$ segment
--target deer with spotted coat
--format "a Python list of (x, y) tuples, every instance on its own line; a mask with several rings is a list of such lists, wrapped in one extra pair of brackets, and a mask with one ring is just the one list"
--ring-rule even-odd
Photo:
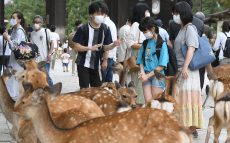
[(32, 92), (28, 98), (25, 98), (23, 103), (21, 103), (15, 107), (15, 112), (23, 116), (27, 119), (31, 120), (35, 129), (37, 135), (42, 143), (109, 143), (153, 143), (151, 142), (158, 143), (166, 142), (175, 143), (190, 143), (192, 142), (189, 131), (182, 126), (178, 123), (174, 116), (165, 111), (156, 109), (137, 109), (130, 111), (115, 114), (108, 116), (92, 119), (82, 123), (71, 129), (61, 129), (56, 126), (53, 121), (51, 117), (49, 109), (47, 103), (47, 96), (51, 95), (55, 97), (57, 89), (48, 88), (44, 89), (39, 89)]
[(218, 139), (222, 128), (226, 127), (227, 131), (227, 136), (226, 143), (230, 143), (230, 87), (230, 76), (225, 74), (229, 74), (230, 68), (229, 64), (224, 66), (220, 66), (216, 67), (213, 69), (214, 73), (215, 74), (210, 77), (210, 82), (208, 86), (206, 87), (207, 97), (210, 95), (213, 97), (215, 106), (214, 107), (214, 114), (213, 116), (209, 118), (209, 121), (208, 128), (206, 136), (205, 143), (208, 143), (209, 141), (210, 136), (212, 127), (214, 128), (214, 143), (218, 143), (219, 142)]

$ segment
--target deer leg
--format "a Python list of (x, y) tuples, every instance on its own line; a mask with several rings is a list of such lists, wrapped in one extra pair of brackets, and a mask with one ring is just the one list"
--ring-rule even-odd
[(230, 143), (230, 126), (228, 124), (227, 131), (227, 138), (225, 142), (226, 143)]
[(214, 143), (219, 143), (218, 139), (222, 128), (219, 122), (215, 121), (214, 124), (213, 128), (214, 126)]
[(206, 136), (205, 141), (205, 143), (208, 143), (209, 141), (210, 136), (212, 128), (214, 124), (214, 116), (213, 116), (209, 118), (209, 122)]

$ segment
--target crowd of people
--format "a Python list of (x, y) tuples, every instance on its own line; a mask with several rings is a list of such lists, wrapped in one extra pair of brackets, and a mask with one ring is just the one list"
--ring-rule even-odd
[[(10, 50), (14, 50), (21, 41), (31, 42), (37, 45), (40, 55), (36, 58), (37, 62), (46, 61), (45, 68), (48, 74), (48, 81), (49, 85), (54, 85), (49, 75), (49, 70), (54, 68), (56, 58), (61, 57), (63, 64), (63, 71), (68, 73), (68, 68), (69, 58), (72, 57), (72, 74), (75, 74), (75, 64), (76, 64), (80, 88), (96, 87), (100, 86), (104, 82), (113, 82), (113, 68), (116, 62), (121, 63), (124, 67), (129, 66), (127, 62), (131, 57), (135, 57), (135, 61), (138, 66), (135, 70), (130, 70), (125, 77), (126, 83), (133, 81), (138, 94), (137, 103), (143, 105), (149, 103), (158, 94), (163, 92), (166, 86), (164, 81), (156, 78), (154, 70), (160, 71), (163, 75), (169, 61), (168, 49), (173, 48), (176, 56), (178, 69), (177, 80), (178, 89), (174, 96), (179, 106), (179, 118), (181, 123), (187, 127), (195, 126), (197, 128), (202, 128), (204, 123), (203, 118), (201, 92), (204, 82), (205, 67), (198, 70), (190, 70), (189, 65), (194, 53), (199, 46), (198, 36), (207, 36), (216, 54), (217, 60), (215, 66), (222, 64), (230, 64), (230, 58), (224, 57), (223, 52), (227, 38), (230, 37), (230, 23), (226, 21), (223, 22), (222, 31), (217, 34), (216, 39), (210, 27), (204, 24), (205, 15), (201, 12), (197, 12), (194, 16), (191, 9), (193, 5), (191, 0), (180, 0), (172, 7), (172, 20), (170, 20), (168, 30), (162, 28), (163, 22), (159, 19), (154, 19), (148, 5), (144, 3), (138, 3), (134, 6), (131, 17), (127, 20), (126, 24), (118, 30), (114, 22), (110, 19), (108, 6), (103, 2), (94, 2), (89, 5), (89, 18), (87, 23), (83, 24), (77, 19), (74, 30), (65, 41), (63, 45), (63, 54), (59, 52), (60, 43), (60, 39), (57, 33), (55, 33), (55, 26), (51, 26), (49, 29), (43, 27), (43, 18), (38, 15), (34, 16), (33, 23), (33, 29), (28, 37), (24, 29), (25, 21), (22, 12), (16, 12), (12, 13), (10, 23), (12, 30), (10, 36), (5, 28), (1, 28), (0, 45), (1, 63), (0, 70), (7, 66), (11, 66), (15, 69), (19, 71), (23, 70), (22, 66), (15, 60), (14, 53)], [(19, 85), (13, 76), (7, 80), (6, 85), (12, 99), (16, 100), (19, 93)], [(188, 48), (186, 56), (183, 56), (181, 48), (185, 43)], [(211, 74), (211, 64), (206, 66), (207, 74)], [(192, 135), (197, 136), (196, 130)]]

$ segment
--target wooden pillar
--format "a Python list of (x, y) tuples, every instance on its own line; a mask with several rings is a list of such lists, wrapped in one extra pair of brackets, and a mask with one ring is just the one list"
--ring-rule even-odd
[(4, 25), (4, 0), (0, 0), (0, 25)]
[(55, 25), (56, 27), (56, 32), (59, 33), (61, 40), (64, 40), (65, 36), (65, 27), (64, 29), (66, 22), (65, 23), (66, 19), (66, 0), (46, 0), (46, 13), (47, 19), (46, 21), (48, 26), (51, 25)]

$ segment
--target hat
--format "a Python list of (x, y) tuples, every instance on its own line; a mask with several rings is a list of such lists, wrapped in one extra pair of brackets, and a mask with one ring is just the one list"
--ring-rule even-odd
[(157, 26), (160, 27), (164, 26), (163, 25), (162, 20), (160, 19), (158, 19), (155, 21)]

